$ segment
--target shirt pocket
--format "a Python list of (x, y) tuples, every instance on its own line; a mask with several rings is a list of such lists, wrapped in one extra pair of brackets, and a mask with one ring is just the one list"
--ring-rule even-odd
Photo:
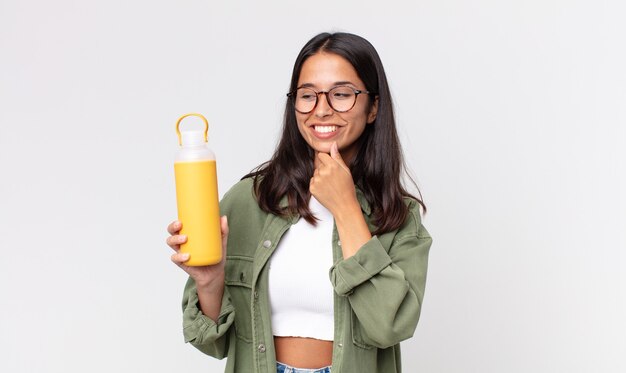
[(235, 311), (235, 332), (237, 337), (249, 343), (252, 341), (251, 297), (253, 268), (253, 258), (242, 256), (227, 256), (226, 260), (225, 275), (225, 285), (228, 287), (228, 291)]
[(361, 324), (353, 311), (350, 311), (351, 325), (352, 341), (354, 345), (363, 349), (370, 349), (374, 347), (367, 343), (365, 335), (362, 324)]

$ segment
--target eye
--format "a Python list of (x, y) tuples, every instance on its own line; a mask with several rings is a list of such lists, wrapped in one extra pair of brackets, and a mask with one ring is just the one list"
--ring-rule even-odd
[(347, 87), (339, 87), (332, 90), (332, 96), (334, 99), (341, 100), (349, 99), (353, 97), (355, 92), (351, 89)]
[(313, 91), (306, 89), (308, 90), (299, 90), (297, 94), (297, 98), (300, 100), (307, 101), (313, 101), (315, 100), (317, 95)]

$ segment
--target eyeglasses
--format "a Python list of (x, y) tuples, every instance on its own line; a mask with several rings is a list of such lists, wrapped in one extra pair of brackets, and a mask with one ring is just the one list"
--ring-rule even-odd
[(308, 114), (314, 110), (318, 102), (318, 98), (320, 94), (324, 94), (329, 105), (334, 111), (342, 113), (350, 110), (354, 107), (358, 95), (362, 93), (369, 94), (371, 92), (355, 89), (348, 86), (337, 86), (327, 91), (316, 91), (311, 88), (302, 87), (288, 93), (287, 96), (293, 100), (295, 110), (303, 114)]

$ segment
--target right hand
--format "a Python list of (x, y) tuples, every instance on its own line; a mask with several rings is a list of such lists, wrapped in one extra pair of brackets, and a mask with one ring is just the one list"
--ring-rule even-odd
[(171, 256), (171, 260), (188, 274), (196, 283), (198, 287), (224, 287), (224, 271), (226, 259), (226, 250), (229, 230), (226, 216), (222, 216), (220, 220), (222, 241), (222, 260), (217, 264), (206, 266), (188, 266), (184, 264), (189, 258), (189, 253), (180, 253), (180, 245), (187, 241), (187, 236), (179, 234), (183, 224), (179, 221), (174, 221), (168, 225), (167, 230), (170, 235), (166, 240), (167, 245), (171, 247), (176, 252)]

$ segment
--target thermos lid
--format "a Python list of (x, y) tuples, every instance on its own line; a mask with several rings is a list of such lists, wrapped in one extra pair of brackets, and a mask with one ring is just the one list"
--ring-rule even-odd
[(201, 146), (206, 143), (205, 138), (204, 132), (200, 131), (181, 131), (181, 138), (183, 147), (192, 146)]
[[(176, 125), (176, 131), (179, 138), (179, 145), (184, 146), (193, 146), (202, 145), (208, 141), (208, 122), (206, 118), (201, 114), (195, 113), (190, 113), (182, 116), (177, 120)], [(183, 119), (190, 116), (196, 116), (202, 119), (204, 123), (205, 127), (204, 131), (180, 131), (179, 126)]]

